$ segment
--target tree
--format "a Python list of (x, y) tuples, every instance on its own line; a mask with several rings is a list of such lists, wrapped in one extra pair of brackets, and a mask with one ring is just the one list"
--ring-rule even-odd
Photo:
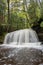
[(8, 22), (10, 25), (10, 0), (7, 0), (8, 6)]
[(6, 10), (6, 5), (5, 0), (3, 1), (4, 0), (0, 0), (0, 24), (3, 23), (4, 23), (4, 18), (5, 20), (4, 16), (5, 18), (5, 10), (6, 12), (5, 8)]
[(41, 11), (41, 17), (43, 20), (43, 0), (41, 0), (41, 9), (40, 7)]

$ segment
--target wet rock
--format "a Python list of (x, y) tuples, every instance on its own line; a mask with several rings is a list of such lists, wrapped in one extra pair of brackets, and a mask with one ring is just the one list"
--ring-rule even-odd
[(43, 65), (43, 63), (42, 63), (38, 65)]
[(41, 65), (39, 64), (43, 63), (43, 52), (40, 50), (33, 48), (9, 48), (5, 47), (7, 48), (1, 47), (0, 50), (0, 65)]

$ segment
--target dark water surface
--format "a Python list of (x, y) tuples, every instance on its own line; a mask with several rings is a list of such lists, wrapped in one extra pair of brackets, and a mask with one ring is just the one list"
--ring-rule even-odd
[(2, 46), (0, 46), (0, 65), (43, 65), (43, 52), (40, 50), (33, 48), (9, 48)]

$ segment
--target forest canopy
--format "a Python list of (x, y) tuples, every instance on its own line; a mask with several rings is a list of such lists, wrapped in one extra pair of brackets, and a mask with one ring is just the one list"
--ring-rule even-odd
[[(18, 27), (18, 29), (21, 28), (27, 28), (31, 27), (35, 25), (37, 25), (37, 22), (39, 25), (39, 23), (38, 23), (40, 19), (42, 19), (41, 23), (40, 23), (40, 27), (43, 27), (43, 0), (0, 0), (0, 25), (4, 26), (8, 26), (9, 29), (9, 26), (13, 27), (17, 29)], [(22, 25), (23, 25), (23, 26), (22, 27)]]

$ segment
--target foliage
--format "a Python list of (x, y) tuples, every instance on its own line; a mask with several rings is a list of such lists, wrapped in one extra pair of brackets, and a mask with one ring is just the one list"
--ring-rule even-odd
[(41, 0), (41, 9), (40, 7), (41, 11), (41, 17), (43, 20), (43, 1)]
[[(7, 4), (8, 2), (5, 3), (5, 0), (0, 0), (0, 4), (1, 2), (0, 7), (0, 14), (3, 19), (0, 20), (1, 22), (4, 18), (4, 22), (6, 22), (7, 23), (7, 25), (10, 20), (10, 25), (19, 29), (21, 27), (21, 24), (25, 26), (23, 26), (22, 25), (23, 29), (26, 25), (26, 27), (29, 27), (27, 28), (34, 26), (34, 24), (37, 25), (37, 24), (41, 17), (42, 19), (43, 17), (43, 1), (41, 0), (41, 4), (39, 7), (38, 1), (32, 0), (30, 0), (30, 2), (28, 6), (27, 7), (27, 3), (28, 5), (27, 0), (10, 0), (9, 3), (10, 6), (9, 9), (10, 7), (9, 11), (9, 15), (8, 14), (8, 8), (5, 8), (9, 6)], [(8, 20), (8, 15), (9, 16), (10, 17), (8, 22), (7, 18)], [(3, 5), (4, 5), (4, 6), (3, 7)], [(40, 7), (41, 6), (41, 9)], [(6, 12), (5, 13), (5, 11), (6, 11)], [(4, 12), (4, 13), (3, 14), (3, 12)], [(3, 16), (4, 14), (4, 17)], [(2, 23), (3, 25), (3, 22)]]
[[(14, 13), (11, 13), (11, 18), (10, 19), (11, 23), (10, 23), (13, 28), (14, 26), (17, 30), (17, 27), (19, 29), (24, 27), (24, 20), (21, 14), (19, 13), (18, 15), (15, 11)], [(19, 15), (20, 15), (20, 16), (19, 17)]]
[[(33, 24), (34, 26), (34, 23), (38, 22), (36, 23), (38, 23), (39, 20), (41, 15), (40, 14), (40, 9), (36, 2), (33, 1), (35, 0), (32, 0), (32, 2), (31, 0), (28, 8), (29, 20), (30, 24)], [(37, 25), (38, 24), (36, 24), (36, 25)]]
[(40, 27), (43, 27), (43, 20), (40, 25)]
[[(29, 27), (27, 28), (34, 26), (34, 23), (36, 26), (41, 17), (43, 12), (41, 11), (43, 10), (41, 10), (43, 7), (41, 9), (40, 8), (38, 2), (37, 0), (37, 2), (33, 0), (30, 0), (30, 3), (27, 7), (28, 2), (27, 4), (26, 0), (12, 0), (9, 2), (9, 6), (11, 2), (11, 8), (9, 12), (10, 12), (9, 17), (10, 15), (10, 19), (9, 19), (11, 26), (15, 27), (19, 29), (19, 26), (21, 27), (21, 23), (23, 26), (24, 24), (23, 29), (24, 27), (26, 28)], [(41, 4), (42, 5), (42, 1)], [(22, 2), (21, 3), (21, 1), (22, 1)], [(42, 16), (42, 18), (43, 18), (43, 17)], [(19, 25), (19, 24), (20, 24), (20, 25)]]
[(5, 16), (6, 5), (5, 0), (0, 0), (0, 24), (4, 22)]

